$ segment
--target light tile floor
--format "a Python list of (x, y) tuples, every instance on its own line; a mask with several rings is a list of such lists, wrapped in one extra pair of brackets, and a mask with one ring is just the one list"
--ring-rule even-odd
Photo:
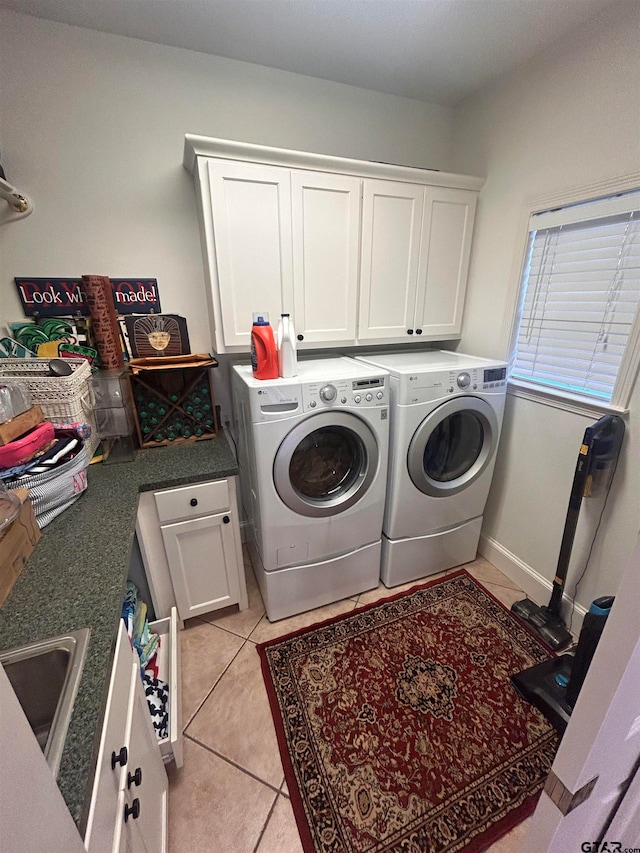
[[(267, 619), (248, 555), (245, 549), (245, 567), (250, 607), (240, 613), (236, 606), (188, 621), (181, 633), (183, 711), (184, 719), (184, 766), (178, 771), (173, 764), (169, 769), (169, 853), (303, 853), (289, 799), (272, 720), (255, 645), (414, 586), (414, 582), (390, 591), (381, 584), (375, 590), (272, 624)], [(507, 607), (525, 594), (483, 557), (464, 567)], [(491, 847), (491, 853), (516, 853), (526, 829), (527, 820)]]

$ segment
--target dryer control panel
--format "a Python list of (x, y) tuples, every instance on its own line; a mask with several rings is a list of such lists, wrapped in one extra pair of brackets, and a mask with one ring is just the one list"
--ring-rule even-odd
[(449, 385), (448, 392), (453, 393), (457, 391), (471, 391), (482, 390), (484, 391), (506, 387), (506, 366), (481, 369), (475, 369), (461, 372), (453, 371), (449, 372)]
[(389, 401), (386, 377), (382, 376), (355, 379), (341, 378), (328, 381), (321, 381), (303, 384), (302, 388), (303, 400), (303, 411), (310, 411), (347, 406), (366, 407), (387, 406)]
[(400, 381), (393, 376), (394, 383), (397, 387), (396, 392), (397, 402), (401, 405), (410, 405), (428, 402), (457, 394), (490, 393), (506, 393), (507, 377), (507, 366), (498, 364), (489, 368), (475, 367), (459, 370), (438, 370), (404, 374)]

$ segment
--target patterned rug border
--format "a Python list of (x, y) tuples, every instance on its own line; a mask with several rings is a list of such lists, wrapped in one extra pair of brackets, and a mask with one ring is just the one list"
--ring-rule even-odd
[[(461, 577), (465, 577), (507, 614), (511, 622), (546, 653), (555, 656), (553, 650), (534, 632), (514, 616), (508, 608), (464, 567), (441, 577), (424, 582), (348, 611), (255, 645), (260, 658), (263, 679), (268, 698), (289, 795), (304, 853), (316, 853), (316, 849), (306, 817), (304, 803), (299, 791), (289, 751), (277, 695), (267, 657), (267, 649), (296, 637), (311, 633), (336, 623), (348, 620), (370, 610), (412, 595), (436, 585)], [(539, 791), (522, 802), (520, 806), (510, 812), (469, 843), (461, 853), (482, 853), (527, 817), (534, 812), (540, 795)]]
[(418, 582), (410, 588), (394, 593), (390, 590), (388, 596), (384, 596), (376, 601), (356, 607), (352, 610), (317, 622), (255, 645), (262, 658), (262, 650), (279, 644), (290, 639), (350, 618), (354, 616), (382, 605), (411, 595), (419, 591), (460, 576), (466, 576), (500, 607), (513, 621), (521, 629), (531, 638), (548, 654), (556, 656), (554, 650), (544, 642), (542, 638), (525, 623), (521, 621), (492, 593), (483, 586), (481, 582), (464, 568), (453, 570), (450, 574), (424, 582)]

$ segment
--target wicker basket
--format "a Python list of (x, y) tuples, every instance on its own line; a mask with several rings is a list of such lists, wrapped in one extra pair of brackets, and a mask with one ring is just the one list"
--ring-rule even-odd
[(87, 422), (91, 429), (91, 437), (85, 442), (90, 459), (99, 443), (99, 435), (94, 412), (90, 365), (86, 359), (64, 359), (72, 368), (72, 374), (65, 377), (49, 376), (49, 359), (31, 358), (29, 359), (0, 359), (0, 382), (4, 381), (25, 387), (30, 395), (32, 405), (39, 405), (47, 420), (69, 422)]

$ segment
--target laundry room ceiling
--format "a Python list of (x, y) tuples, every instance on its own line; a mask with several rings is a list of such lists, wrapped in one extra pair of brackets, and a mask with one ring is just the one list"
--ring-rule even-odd
[(211, 54), (442, 105), (454, 105), (474, 91), (528, 59), (617, 0), (0, 0), (0, 7), (72, 25)]

